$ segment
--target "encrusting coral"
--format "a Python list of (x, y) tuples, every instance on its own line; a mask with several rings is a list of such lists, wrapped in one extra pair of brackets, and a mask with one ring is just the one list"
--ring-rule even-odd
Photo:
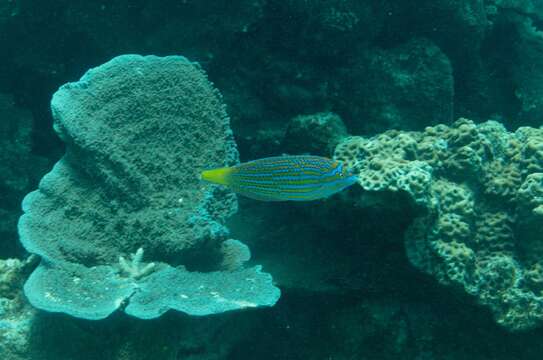
[(512, 133), (493, 120), (478, 125), (466, 119), (460, 119), (451, 126), (439, 125), (427, 128), (422, 132), (388, 131), (372, 138), (350, 137), (337, 146), (334, 157), (345, 162), (358, 173), (360, 186), (369, 191), (405, 191), (410, 195), (419, 213), (406, 233), (405, 244), (410, 263), (433, 276), (441, 283), (456, 286), (476, 298), (479, 303), (491, 309), (498, 323), (511, 330), (525, 330), (543, 323), (543, 242), (539, 230), (543, 225), (543, 129), (523, 127)]

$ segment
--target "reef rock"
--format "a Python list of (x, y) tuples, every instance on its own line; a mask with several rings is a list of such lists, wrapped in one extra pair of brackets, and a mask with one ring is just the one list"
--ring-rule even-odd
[(360, 175), (359, 182), (365, 190), (379, 193), (404, 191), (409, 194), (419, 212), (405, 236), (405, 244), (409, 260), (413, 265), (436, 278), (440, 283), (462, 289), (492, 311), (498, 323), (511, 330), (529, 329), (543, 323), (543, 242), (539, 230), (543, 225), (543, 129), (522, 127), (512, 134), (500, 124), (492, 120), (479, 125), (461, 118), (451, 126), (439, 125), (427, 128), (422, 132), (388, 131), (372, 138), (351, 137), (339, 144), (334, 157), (344, 161)]
[(346, 124), (356, 132), (367, 133), (376, 133), (389, 129), (418, 130), (434, 123), (451, 123), (453, 118), (454, 83), (451, 64), (447, 56), (432, 41), (422, 38), (417, 38), (391, 49), (374, 50), (361, 57), (354, 68), (345, 73), (341, 96), (340, 113), (351, 121)]
[(290, 120), (286, 130), (282, 145), (287, 153), (292, 154), (301, 154), (305, 153), (309, 154), (325, 156), (331, 156), (336, 146), (343, 138), (347, 136), (347, 130), (340, 116), (333, 113), (318, 113), (309, 115), (299, 115)]
[[(55, 93), (51, 104), (56, 132), (66, 144), (66, 154), (41, 181), (38, 189), (25, 197), (18, 229), (21, 241), (26, 249), (43, 259), (25, 284), (25, 294), (34, 306), (47, 311), (62, 312), (81, 318), (94, 319), (104, 318), (119, 307), (135, 317), (148, 318), (156, 317), (173, 308), (196, 316), (243, 308), (275, 304), (280, 291), (273, 286), (269, 275), (261, 272), (259, 266), (222, 269), (222, 243), (228, 239), (228, 230), (222, 222), (237, 209), (236, 197), (230, 192), (201, 184), (197, 176), (203, 168), (232, 164), (237, 161), (237, 153), (221, 98), (198, 65), (180, 56), (165, 57), (124, 55), (89, 71), (78, 82), (65, 84)], [(131, 262), (124, 259), (126, 254), (133, 254)], [(143, 263), (143, 250), (146, 258), (153, 262)]]
[(32, 150), (32, 132), (33, 118), (31, 112), (19, 107), (15, 103), (12, 96), (0, 93), (0, 146), (1, 150), (0, 155), (0, 257), (3, 258), (18, 255), (16, 247), (17, 242), (16, 223), (21, 213), (20, 208), (20, 202), (26, 193), (36, 186), (41, 176), (46, 170), (47, 161), (43, 158), (34, 154)]
[(29, 347), (31, 328), (34, 318), (35, 312), (25, 300), (21, 290), (22, 284), (33, 262), (32, 257), (24, 261), (13, 259), (0, 260), (0, 351), (3, 359), (16, 360), (29, 358)]

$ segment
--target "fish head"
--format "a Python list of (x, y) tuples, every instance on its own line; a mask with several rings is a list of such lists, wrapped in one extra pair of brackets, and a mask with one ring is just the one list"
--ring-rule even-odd
[(328, 182), (324, 185), (331, 194), (340, 191), (345, 188), (350, 186), (357, 182), (358, 182), (358, 177), (353, 173), (351, 169), (344, 165), (343, 163), (336, 161), (333, 165), (334, 169), (333, 174), (333, 181)]
[(343, 164), (344, 163), (340, 163), (341, 169), (341, 177), (346, 178), (350, 178), (354, 176), (356, 177), (351, 169)]
[(340, 180), (343, 179), (350, 179), (354, 176), (356, 178), (357, 178), (349, 167), (345, 166), (342, 162), (336, 161), (333, 163), (334, 169), (334, 174), (336, 175), (336, 179)]
[(359, 179), (358, 176), (353, 173), (351, 169), (341, 164), (342, 168), (340, 175), (341, 182), (343, 183), (343, 188), (355, 184), (353, 183), (357, 183)]

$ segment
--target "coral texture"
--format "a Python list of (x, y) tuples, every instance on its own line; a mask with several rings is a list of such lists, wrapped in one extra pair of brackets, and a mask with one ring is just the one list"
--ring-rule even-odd
[(538, 230), (543, 226), (543, 129), (523, 127), (511, 134), (499, 123), (492, 121), (477, 125), (467, 119), (460, 119), (451, 126), (440, 125), (426, 128), (424, 132), (389, 131), (372, 138), (352, 137), (337, 145), (335, 157), (349, 164), (359, 174), (362, 187), (369, 191), (406, 191), (420, 211), (407, 232), (405, 242), (409, 259), (414, 266), (430, 274), (444, 284), (457, 286), (491, 309), (498, 323), (511, 330), (521, 330), (531, 328), (543, 322), (543, 241)]
[(35, 312), (27, 303), (24, 299), (21, 289), (22, 284), (30, 266), (33, 262), (32, 257), (25, 261), (21, 261), (17, 259), (12, 259), (0, 260), (0, 351), (3, 359), (25, 359), (29, 358), (28, 350), (32, 322)]
[[(22, 243), (27, 250), (42, 257), (41, 265), (33, 273), (25, 285), (25, 293), (33, 305), (44, 310), (63, 312), (82, 318), (96, 319), (105, 317), (122, 306), (128, 314), (143, 318), (156, 317), (171, 308), (191, 314), (203, 315), (252, 306), (273, 305), (279, 296), (279, 290), (272, 285), (270, 276), (256, 267), (226, 272), (220, 271), (221, 256), (220, 244), (227, 239), (228, 231), (222, 222), (237, 209), (236, 197), (229, 192), (199, 183), (198, 174), (203, 168), (231, 164), (237, 161), (237, 153), (221, 98), (197, 65), (180, 56), (165, 57), (124, 55), (87, 72), (79, 82), (66, 84), (56, 92), (51, 103), (55, 130), (66, 144), (66, 154), (42, 180), (38, 190), (27, 195), (23, 202), (24, 213), (19, 222), (19, 232)], [(141, 265), (143, 249), (152, 266)], [(135, 254), (131, 263), (125, 260), (122, 254)]]

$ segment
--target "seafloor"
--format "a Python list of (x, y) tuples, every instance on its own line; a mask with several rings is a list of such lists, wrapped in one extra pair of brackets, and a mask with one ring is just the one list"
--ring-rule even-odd
[[(543, 31), (543, 0), (193, 0), (48, 0), (0, 0), (0, 360), (124, 360), (285, 359), (316, 360), (411, 359), (543, 359)], [(341, 159), (359, 176), (359, 183), (328, 199), (309, 202), (261, 202), (234, 196), (224, 189), (199, 183), (198, 174), (202, 169), (281, 154), (313, 154)]]

